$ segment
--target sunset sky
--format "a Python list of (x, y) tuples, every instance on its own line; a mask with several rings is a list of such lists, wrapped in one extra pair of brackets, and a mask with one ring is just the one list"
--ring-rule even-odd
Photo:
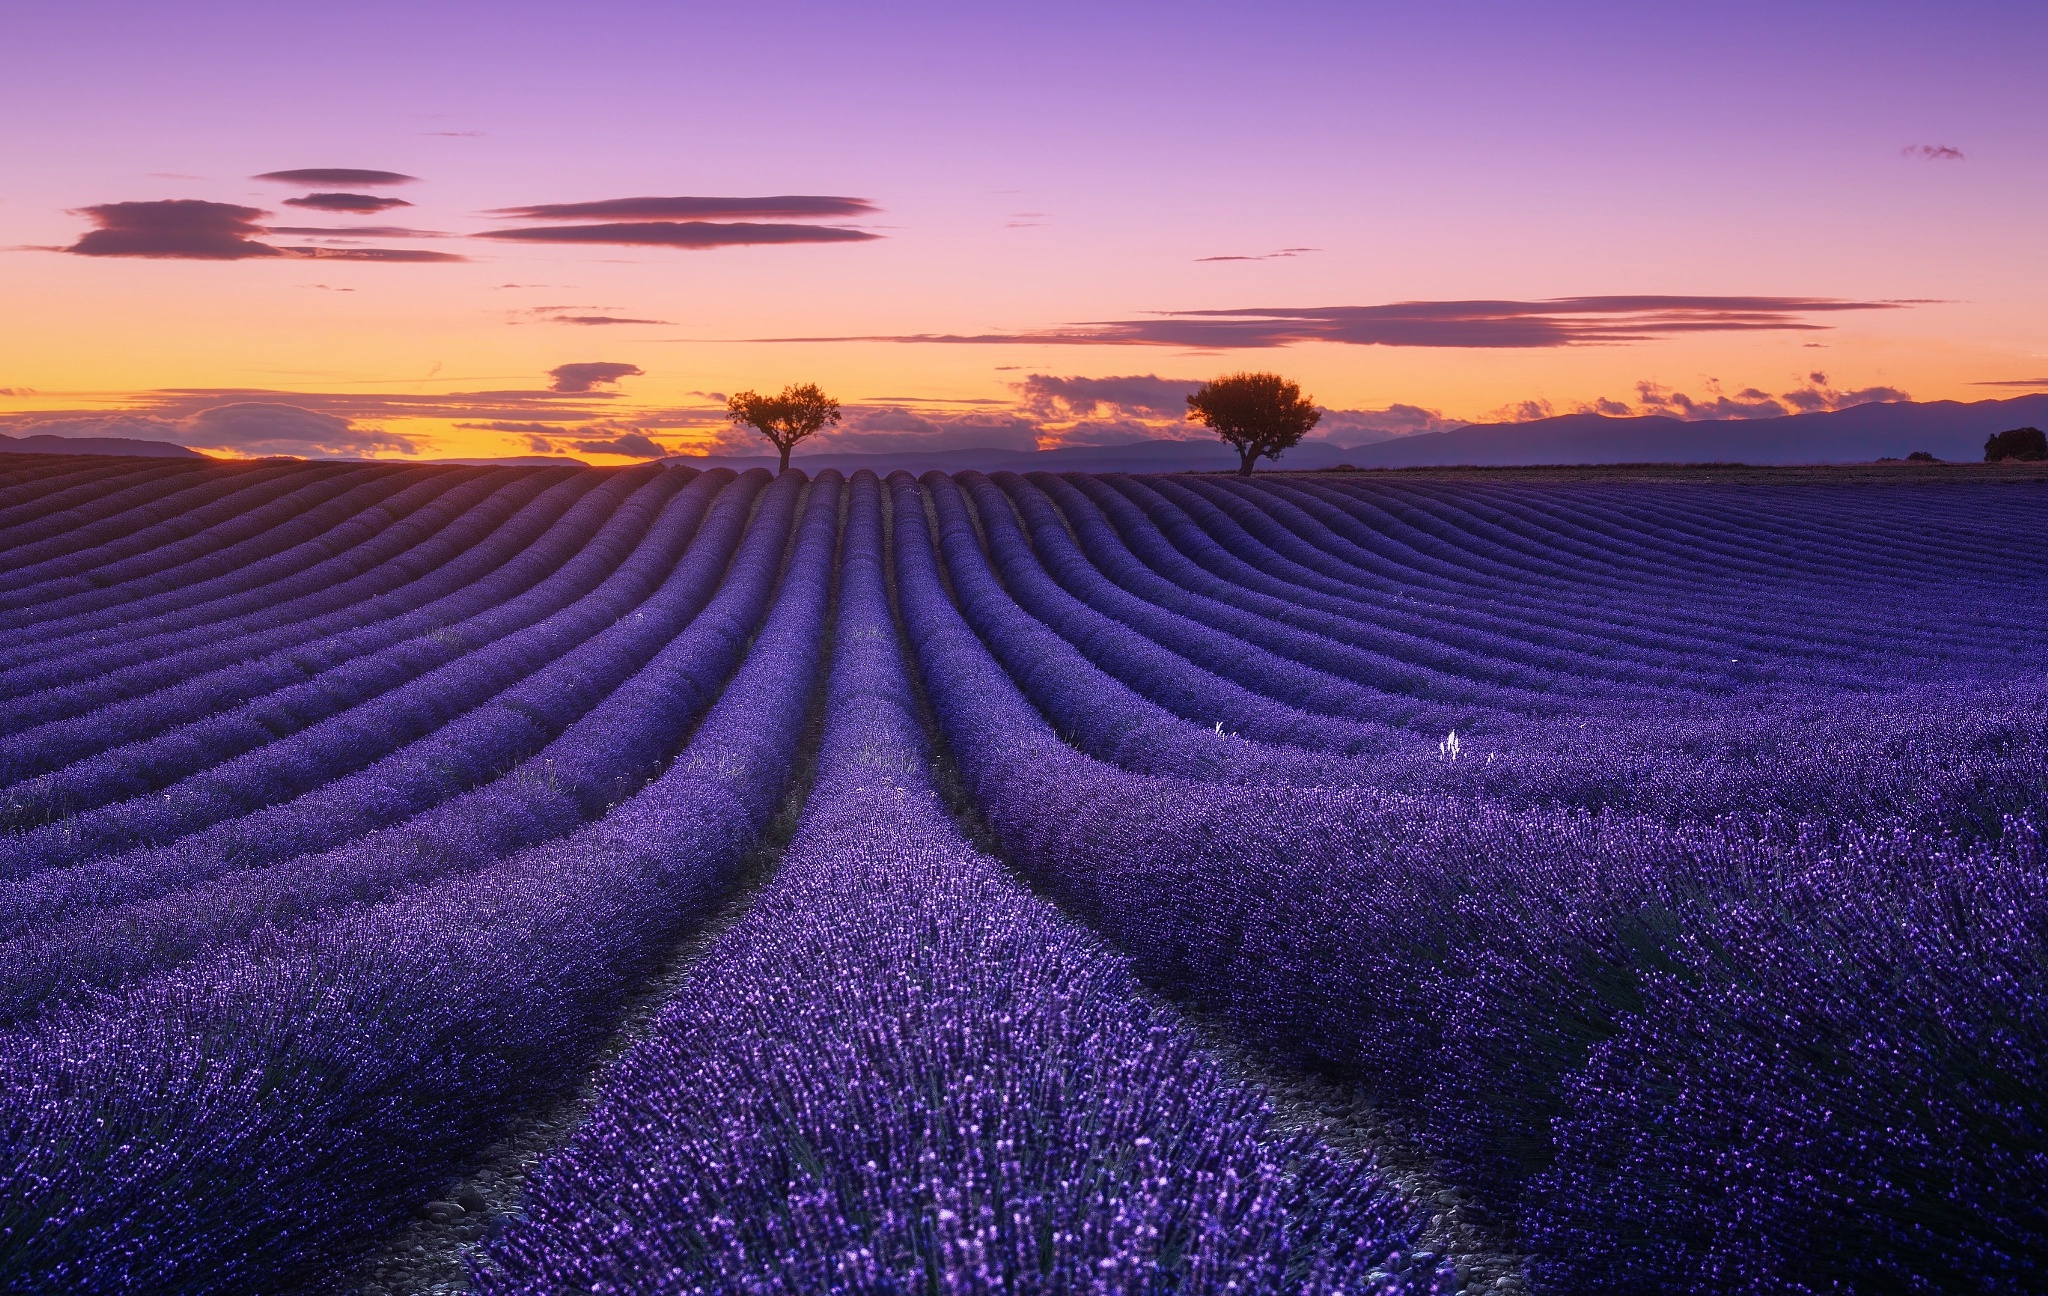
[(1181, 394), (1200, 379), (1244, 367), (1284, 371), (1332, 410), (1320, 432), (1335, 440), (1577, 410), (1747, 416), (1888, 398), (1977, 400), (2048, 389), (2047, 6), (2037, 4), (1287, 4), (261, 4), (68, 1), (9, 5), (0, 83), (0, 431), (151, 436), (229, 453), (469, 456), (569, 453), (598, 464), (723, 444), (722, 394), (815, 380), (848, 405), (837, 448), (1094, 443), (1172, 433)]

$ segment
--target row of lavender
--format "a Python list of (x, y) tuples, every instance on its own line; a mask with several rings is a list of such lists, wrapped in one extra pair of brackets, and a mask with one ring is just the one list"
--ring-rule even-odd
[[(899, 612), (939, 729), (1011, 864), (1130, 953), (1155, 986), (1202, 1001), (1290, 1060), (1363, 1082), (1512, 1223), (1558, 1286), (1826, 1283), (1901, 1272), (1935, 1288), (2017, 1273), (2041, 1234), (2024, 1194), (2038, 1180), (2038, 840), (2028, 812), (2043, 800), (2039, 641), (2041, 564), (1996, 542), (2040, 509), (2007, 493), (1533, 489), (937, 475), (888, 486)], [(1, 477), (0, 791), (16, 833), (0, 841), (0, 1038), (9, 1055), (0, 1274), (13, 1282), (235, 1290), (345, 1261), (548, 1088), (574, 1079), (626, 988), (720, 896), (781, 799), (823, 653), (842, 492), (836, 478), (260, 465), (219, 470), (40, 464)], [(718, 944), (714, 967), (818, 958), (837, 978), (694, 982), (592, 1129), (538, 1199), (557, 1213), (501, 1247), (492, 1282), (603, 1285), (665, 1263), (709, 1290), (785, 1271), (809, 1285), (1071, 1284), (1085, 1262), (1113, 1289), (1393, 1287), (1419, 1279), (1408, 1222), (1364, 1171), (1285, 1140), (1131, 986), (1122, 964), (968, 850), (934, 807), (874, 581), (881, 492), (858, 480), (846, 501), (848, 585), (820, 791), (762, 911)], [(796, 1056), (738, 1127), (766, 1160), (712, 1156), (694, 1123)], [(911, 1070), (985, 1103), (987, 1144), (893, 1090)], [(1097, 1144), (1053, 1134), (1077, 1074), (1114, 1077), (1079, 1110), (1120, 1113)], [(919, 940), (945, 1010), (907, 1009), (896, 975)], [(791, 1215), (737, 1222), (734, 1183), (812, 1203)], [(711, 1214), (653, 1209), (642, 1180), (699, 1191)], [(661, 1109), (673, 1135), (642, 1148), (637, 1113)], [(1096, 988), (1072, 1002), (1047, 990), (1070, 975)], [(569, 1224), (610, 1218), (611, 1242)], [(1142, 1146), (1158, 1173), (1123, 1174)], [(705, 1023), (756, 1023), (723, 1041)]]
[[(62, 818), (23, 812), (7, 884), (6, 1205), (0, 1208), (0, 1278), (22, 1288), (267, 1290), (347, 1264), (532, 1101), (580, 1074), (627, 988), (721, 895), (782, 798), (820, 661), (840, 509), (838, 483), (665, 472), (573, 481), (589, 494), (443, 599), (438, 628), (363, 621), (400, 646), (367, 687), (352, 655), (307, 635), (311, 655), (262, 655), (271, 625), (256, 625), (250, 661), (306, 674), (267, 693), (230, 685), (227, 707), (192, 716), (193, 687), (137, 692), (134, 702), (188, 708), (166, 719), (126, 700), (83, 713), (103, 724), (105, 749), (17, 782), (18, 805), (48, 805), (51, 774), (80, 786), (111, 761), (152, 782), (143, 796), (102, 795)], [(1104, 1068), (1076, 1097), (1070, 1124), (1128, 1109), (1076, 1163), (1053, 1158), (1033, 1177), (1039, 1208), (1003, 1226), (1011, 1252), (977, 1262), (985, 1275), (1019, 1266), (1058, 1288), (1080, 1273), (1117, 1287), (1284, 1281), (1303, 1290), (1406, 1290), (1437, 1278), (1406, 1246), (1412, 1227), (1368, 1168), (1273, 1131), (1269, 1111), (1194, 1055), (1188, 1038), (1148, 1016), (1120, 962), (1070, 931), (1029, 991), (1045, 1003), (1057, 977), (1078, 969), (1094, 984), (1040, 1063), (1044, 1084)], [(982, 885), (1017, 951), (1062, 924), (981, 859)], [(1005, 1017), (1001, 993), (968, 986), (973, 1011), (910, 1032), (923, 1051), (963, 1056), (959, 1030)], [(1024, 1122), (992, 1150), (1018, 1147), (1051, 1095), (994, 1075), (986, 1093)], [(888, 1161), (869, 1176), (915, 1201), (918, 1163)], [(252, 691), (271, 736), (220, 722)], [(962, 1267), (956, 1239), (918, 1264)], [(705, 1289), (745, 1257), (711, 1254)], [(1185, 1182), (1220, 1176), (1188, 1215)], [(71, 628), (53, 615), (38, 628), (55, 641)], [(130, 620), (147, 633), (162, 601)], [(871, 596), (863, 633), (879, 649)], [(475, 534), (467, 559), (504, 528)], [(32, 724), (15, 742), (49, 742)]]
[[(1155, 985), (1205, 1003), (1287, 1058), (1361, 1083), (1509, 1221), (1557, 1290), (1968, 1290), (2028, 1283), (2048, 1255), (2047, 875), (2037, 814), (2048, 798), (2040, 670), (2042, 561), (1998, 543), (2042, 521), (2032, 497), (1843, 496), (1819, 502), (1868, 565), (1844, 570), (1767, 543), (1798, 498), (1719, 545), (1736, 563), (1658, 561), (1570, 614), (1572, 633), (1612, 635), (1647, 611), (1682, 679), (1603, 698), (1589, 661), (1587, 692), (1549, 716), (1496, 696), (1457, 747), (1332, 731), (1341, 710), (1274, 686), (1229, 721), (1249, 743), (1203, 728), (1192, 669), (1250, 681), (1268, 670), (1253, 648), (1203, 641), (1232, 591), (1186, 577), (1130, 606), (1149, 580), (1114, 545), (1106, 520), (1160, 578), (1176, 570), (1129, 515), (1082, 501), (1142, 503), (1168, 538), (1192, 525), (1260, 575), (1296, 579), (1318, 554), (1334, 600), (1337, 544), (1285, 513), (1291, 495), (1361, 520), (1402, 490), (938, 475), (894, 478), (897, 568), (905, 620), (946, 739), (1012, 863), (1135, 955)], [(1182, 617), (1178, 661), (1088, 649), (1167, 612)], [(1631, 501), (1652, 521), (1740, 520), (1681, 490)], [(1203, 506), (1237, 521), (1275, 520), (1303, 541), (1290, 558), (1255, 548)], [(1713, 654), (1739, 651), (1758, 684), (1712, 679)], [(1359, 557), (1354, 591), (1380, 572)]]

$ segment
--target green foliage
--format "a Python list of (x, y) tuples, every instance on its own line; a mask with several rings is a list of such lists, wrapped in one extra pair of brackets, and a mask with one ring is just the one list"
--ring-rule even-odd
[(2048, 436), (2040, 429), (2029, 426), (1996, 433), (1987, 439), (1985, 447), (1985, 463), (2006, 460), (2037, 461), (2048, 460)]
[(1244, 372), (1213, 380), (1188, 397), (1189, 418), (1212, 428), (1241, 455), (1240, 474), (1249, 476), (1258, 457), (1275, 458), (1300, 441), (1322, 417), (1312, 398), (1302, 396), (1299, 385), (1274, 373)]
[(825, 395), (816, 384), (791, 384), (776, 396), (764, 396), (751, 391), (737, 393), (728, 399), (728, 419), (736, 425), (750, 426), (769, 440), (780, 453), (780, 470), (787, 471), (791, 451), (796, 443), (814, 434), (829, 422), (837, 425), (841, 418), (839, 401)]

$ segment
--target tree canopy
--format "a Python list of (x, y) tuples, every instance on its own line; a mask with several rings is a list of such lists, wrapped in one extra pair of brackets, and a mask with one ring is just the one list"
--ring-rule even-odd
[(1995, 462), (2006, 459), (2033, 461), (2048, 459), (2048, 436), (2040, 429), (2030, 426), (2012, 429), (1994, 434), (1988, 438), (1985, 447), (1985, 462)]
[(780, 456), (779, 471), (788, 471), (791, 451), (796, 443), (816, 433), (827, 423), (837, 424), (841, 418), (839, 401), (829, 397), (815, 384), (792, 384), (775, 396), (766, 396), (750, 391), (739, 392), (727, 399), (728, 418), (733, 424), (753, 427), (776, 447)]
[(1298, 442), (1320, 421), (1321, 413), (1311, 398), (1303, 396), (1298, 384), (1275, 373), (1243, 372), (1212, 380), (1187, 398), (1188, 418), (1207, 425), (1240, 453), (1240, 474), (1249, 476), (1258, 457), (1275, 458)]

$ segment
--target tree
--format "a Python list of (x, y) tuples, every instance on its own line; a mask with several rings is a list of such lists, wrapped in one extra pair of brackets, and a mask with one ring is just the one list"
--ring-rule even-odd
[(1984, 462), (1995, 462), (2007, 459), (2026, 461), (2037, 461), (2048, 459), (2048, 436), (2040, 429), (2029, 426), (1996, 433), (1986, 440)]
[(780, 395), (771, 397), (747, 391), (732, 396), (728, 401), (728, 418), (733, 424), (751, 426), (770, 441), (780, 452), (779, 473), (788, 471), (791, 451), (796, 443), (819, 431), (828, 422), (837, 424), (841, 419), (839, 402), (825, 395), (816, 384), (788, 385)]
[(1302, 397), (1299, 385), (1276, 374), (1245, 372), (1213, 380), (1188, 397), (1189, 418), (1212, 428), (1241, 455), (1240, 475), (1250, 476), (1256, 460), (1262, 456), (1277, 459), (1285, 450), (1297, 444), (1317, 423), (1322, 415), (1311, 398)]

